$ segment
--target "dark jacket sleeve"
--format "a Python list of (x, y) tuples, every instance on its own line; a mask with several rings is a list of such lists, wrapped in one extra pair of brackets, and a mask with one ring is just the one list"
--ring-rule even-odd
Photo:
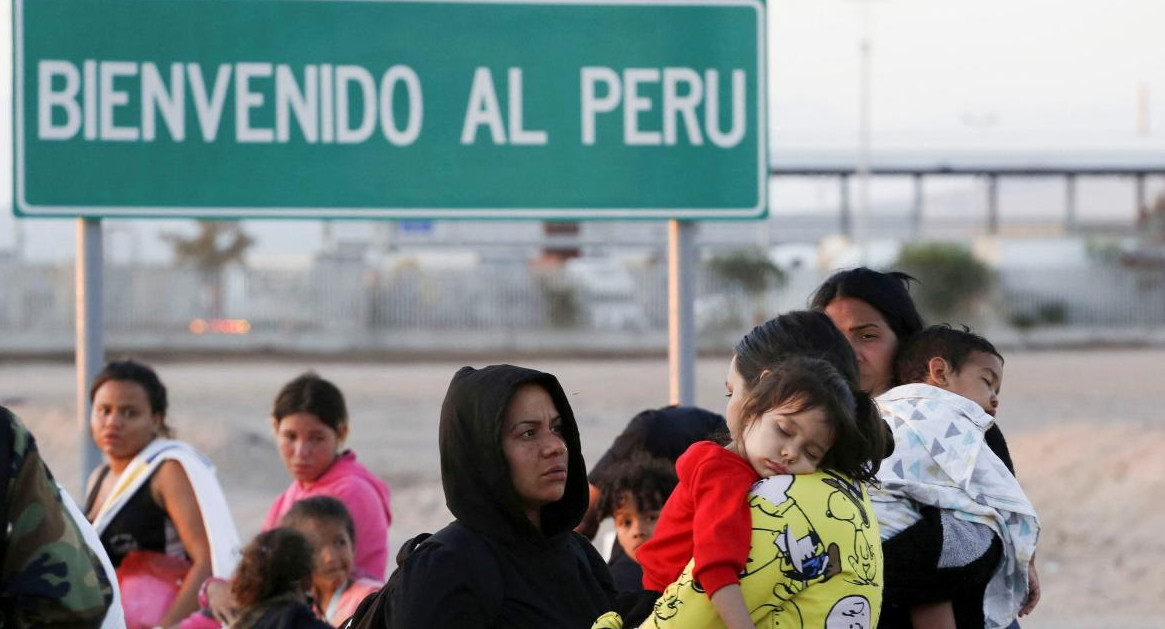
[(492, 627), (501, 610), (502, 593), (500, 587), (500, 575), (490, 574), (491, 567), (497, 562), (479, 553), (466, 553), (467, 549), (455, 547), (433, 540), (416, 550), (400, 568), (400, 580), (391, 598), (391, 622), (388, 626), (394, 629), (410, 629), (422, 627), (434, 629), (471, 629)]
[(1015, 470), (1008, 446), (1002, 432), (996, 424), (986, 431), (984, 436), (986, 444), (992, 451), (1005, 465), (1014, 477), (1015, 475)]
[(959, 538), (963, 531), (944, 526), (941, 510), (930, 506), (920, 506), (921, 519), (897, 535), (883, 542), (884, 572), (885, 585), (883, 595), (885, 606), (899, 606), (907, 608), (917, 605), (955, 599), (962, 593), (972, 588), (982, 589), (991, 576), (998, 561), (1001, 546), (997, 536), (992, 535), (992, 543), (978, 558), (959, 566), (939, 567), (943, 544), (967, 546), (966, 538)]

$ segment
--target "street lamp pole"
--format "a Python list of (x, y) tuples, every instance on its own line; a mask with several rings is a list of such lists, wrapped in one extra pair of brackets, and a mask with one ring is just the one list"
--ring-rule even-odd
[(860, 23), (859, 50), (860, 59), (859, 76), (859, 125), (857, 163), (856, 168), (858, 192), (858, 199), (854, 234), (859, 248), (859, 260), (862, 265), (869, 264), (870, 218), (871, 207), (870, 194), (871, 151), (872, 139), (872, 58), (873, 50), (871, 16), (871, 0), (852, 0), (858, 2)]

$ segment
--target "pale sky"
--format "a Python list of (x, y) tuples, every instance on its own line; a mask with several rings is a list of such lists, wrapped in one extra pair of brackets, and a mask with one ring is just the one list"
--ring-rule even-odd
[[(876, 143), (906, 145), (938, 140), (955, 145), (1020, 143), (1040, 147), (1064, 142), (1113, 147), (1136, 141), (1139, 85), (1144, 85), (1150, 96), (1151, 130), (1158, 146), (1165, 144), (1165, 42), (1159, 31), (1165, 20), (1165, 3), (1150, 0), (867, 0), (873, 46), (873, 125)], [(774, 149), (787, 142), (810, 144), (834, 137), (852, 144), (857, 129), (861, 0), (784, 0), (769, 4), (770, 112)]]
[[(873, 150), (892, 148), (945, 150), (961, 148), (1063, 150), (1139, 148), (1165, 150), (1165, 3), (1157, 0), (867, 0), (872, 47)], [(770, 146), (772, 151), (794, 148), (849, 148), (857, 142), (862, 0), (776, 0), (769, 3), (768, 71)], [(11, 3), (0, 3), (0, 83), (5, 91), (0, 101), (0, 251), (13, 246), (14, 222), (11, 211)], [(71, 220), (24, 220), (25, 251), (36, 258), (70, 258), (73, 251), (73, 228)], [(277, 252), (279, 247), (318, 245), (318, 224), (297, 222), (249, 223), (247, 228), (260, 238), (259, 251)], [(133, 224), (148, 251), (154, 248), (155, 233), (184, 223), (153, 221), (121, 221)], [(1147, 93), (1148, 133), (1138, 133), (1139, 93)]]

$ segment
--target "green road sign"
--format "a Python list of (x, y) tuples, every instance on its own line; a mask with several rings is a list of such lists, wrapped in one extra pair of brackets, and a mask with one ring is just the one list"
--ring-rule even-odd
[(22, 216), (100, 216), (329, 218), (523, 218), (536, 219), (764, 217), (766, 210), (764, 7), (762, 0), (354, 1), (318, 0), (14, 0), (15, 209)]

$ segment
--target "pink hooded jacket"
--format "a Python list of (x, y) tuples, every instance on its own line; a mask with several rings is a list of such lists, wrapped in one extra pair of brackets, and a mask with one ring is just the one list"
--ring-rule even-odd
[(388, 555), (388, 528), (391, 522), (390, 489), (387, 483), (375, 476), (356, 460), (356, 454), (349, 450), (339, 455), (331, 467), (309, 486), (296, 480), (274, 501), (261, 528), (265, 531), (278, 526), (283, 516), (298, 500), (321, 495), (331, 496), (343, 502), (350, 514), (355, 526), (355, 562), (354, 571), (357, 576), (383, 581), (386, 571)]
[[(326, 621), (337, 627), (354, 614), (357, 608), (364, 598), (380, 590), (384, 583), (367, 579), (359, 579), (349, 584), (343, 592), (335, 608), (328, 610)], [(328, 605), (326, 601), (321, 604)]]

